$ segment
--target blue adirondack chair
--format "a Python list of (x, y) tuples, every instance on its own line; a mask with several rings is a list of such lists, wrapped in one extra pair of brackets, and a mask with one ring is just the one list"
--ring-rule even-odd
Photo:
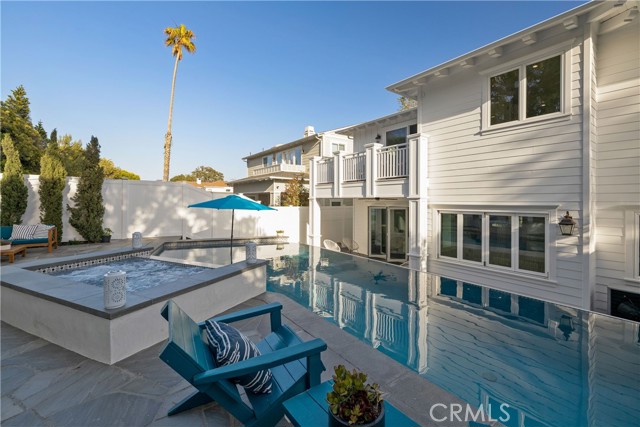
[[(160, 312), (169, 324), (169, 335), (167, 343), (161, 351), (160, 358), (194, 386), (198, 390), (168, 411), (170, 416), (215, 400), (246, 426), (273, 426), (284, 416), (283, 402), (292, 397), (320, 383), (320, 373), (325, 370), (320, 354), (328, 347), (321, 338), (304, 342), (287, 326), (281, 323), (281, 303), (272, 303), (213, 318), (219, 322), (229, 323), (265, 314), (270, 314), (271, 333), (257, 344), (262, 355), (227, 366), (217, 367), (215, 361), (203, 337), (204, 322), (197, 324), (174, 301), (169, 300)], [(268, 394), (259, 394), (247, 393), (250, 405), (242, 400), (237, 386), (228, 379), (267, 368), (271, 369), (273, 375), (272, 392)]]

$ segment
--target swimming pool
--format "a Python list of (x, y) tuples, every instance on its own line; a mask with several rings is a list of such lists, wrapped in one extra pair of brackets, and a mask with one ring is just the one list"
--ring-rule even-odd
[(640, 324), (604, 315), (579, 310), (451, 279), (412, 271), (384, 263), (297, 244), (297, 253), (272, 258), (269, 265), (267, 289), (287, 296), (438, 385), (471, 404), (498, 407), (504, 403), (510, 419), (500, 421), (507, 426), (531, 427), (538, 426), (636, 426), (640, 415)]
[[(235, 262), (245, 260), (246, 256), (244, 243), (235, 243), (230, 254), (229, 242), (223, 242), (221, 246), (184, 247), (187, 245), (171, 247), (165, 244), (161, 251), (158, 251), (156, 255), (168, 260), (179, 260), (191, 263), (204, 263), (216, 266), (227, 265), (231, 263), (231, 259)], [(293, 255), (297, 254), (297, 246), (291, 247), (286, 243), (279, 244), (257, 244), (257, 258), (262, 259), (270, 259), (284, 255)]]

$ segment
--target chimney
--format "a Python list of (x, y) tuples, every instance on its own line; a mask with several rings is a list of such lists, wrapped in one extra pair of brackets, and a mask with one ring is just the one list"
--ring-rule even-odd
[(315, 135), (316, 134), (315, 130), (313, 126), (306, 126), (304, 132), (304, 137), (309, 137), (307, 136)]

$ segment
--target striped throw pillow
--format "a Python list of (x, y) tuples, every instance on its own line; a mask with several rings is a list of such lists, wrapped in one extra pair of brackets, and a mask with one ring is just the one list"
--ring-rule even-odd
[(32, 239), (35, 231), (36, 231), (37, 225), (19, 225), (15, 224), (17, 225), (13, 225), (12, 233), (10, 239), (11, 240), (25, 240)]
[[(211, 320), (207, 320), (205, 324), (208, 343), (217, 363), (221, 366), (229, 365), (261, 354), (256, 345), (235, 328), (224, 323), (218, 322)], [(247, 390), (255, 394), (261, 394), (270, 393), (272, 388), (272, 373), (269, 369), (253, 373), (248, 374), (232, 379), (233, 382), (242, 386)]]
[(44, 239), (48, 238), (48, 233), (49, 231), (53, 226), (42, 224), (37, 224), (35, 232), (34, 232), (32, 237), (35, 239)]

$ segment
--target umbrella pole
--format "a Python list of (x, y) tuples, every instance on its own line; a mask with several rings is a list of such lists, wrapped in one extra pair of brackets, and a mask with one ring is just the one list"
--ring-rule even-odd
[(232, 216), (231, 235), (230, 254), (230, 258), (232, 264), (233, 262), (232, 252), (233, 250), (233, 237), (234, 221), (234, 217), (235, 209), (232, 209)]

